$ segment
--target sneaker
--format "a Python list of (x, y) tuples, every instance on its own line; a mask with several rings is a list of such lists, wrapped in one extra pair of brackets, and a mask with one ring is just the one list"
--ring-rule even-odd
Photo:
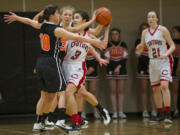
[(54, 126), (54, 122), (53, 121), (49, 121), (48, 118), (48, 116), (45, 121), (45, 125), (48, 126)]
[(81, 133), (81, 129), (78, 123), (74, 123), (72, 126), (72, 129), (69, 129), (68, 132), (70, 134), (77, 134)]
[(172, 124), (173, 122), (171, 116), (171, 112), (169, 112), (165, 111), (165, 115), (164, 122), (168, 124)]
[(34, 132), (39, 131), (43, 131), (54, 130), (54, 127), (45, 127), (45, 124), (41, 122), (39, 123), (34, 123), (33, 127), (33, 131), (36, 131)]
[(164, 120), (164, 115), (160, 113), (158, 113), (157, 116), (152, 116), (149, 121), (149, 123), (157, 123), (163, 120)]
[(101, 115), (102, 115), (104, 122), (105, 125), (108, 125), (109, 124), (111, 120), (110, 116), (108, 112), (104, 107), (103, 110), (103, 111)]
[(157, 117), (155, 116), (157, 116), (157, 112), (158, 111), (154, 110), (151, 112), (151, 116)]
[(98, 112), (95, 112), (94, 115), (95, 120), (96, 119), (100, 119), (100, 116)]
[(143, 111), (142, 115), (144, 119), (145, 118), (149, 118), (150, 117), (148, 111)]
[(80, 127), (84, 129), (84, 128), (88, 128), (88, 121), (83, 119), (80, 124)]
[(126, 114), (122, 113), (124, 112), (119, 112), (119, 118), (124, 119), (126, 119), (127, 118)]
[(65, 124), (65, 120), (58, 120), (55, 125), (60, 128), (67, 130), (69, 130), (73, 128)]
[(112, 116), (113, 119), (117, 119), (118, 117), (118, 116), (117, 112), (114, 112)]

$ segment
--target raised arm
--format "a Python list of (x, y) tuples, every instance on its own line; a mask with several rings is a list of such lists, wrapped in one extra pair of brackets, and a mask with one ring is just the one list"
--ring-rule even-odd
[(105, 25), (105, 32), (103, 41), (105, 42), (104, 47), (103, 45), (103, 49), (106, 49), (107, 47), (109, 37), (109, 33), (110, 25), (109, 23), (106, 27)]
[(33, 20), (25, 17), (21, 17), (12, 12), (9, 12), (9, 15), (7, 14), (4, 15), (4, 19), (6, 23), (7, 22), (9, 24), (15, 21), (19, 21), (20, 22), (31, 26), (36, 29), (40, 29), (41, 25), (41, 24), (36, 21)]
[(92, 24), (96, 19), (96, 15), (94, 12), (92, 19), (85, 23), (81, 25), (74, 27), (69, 26), (65, 28), (66, 30), (71, 32), (75, 33), (79, 32), (83, 30)]
[(38, 21), (39, 16), (43, 16), (44, 10), (41, 11), (34, 16), (33, 19), (34, 21)]
[(54, 35), (58, 38), (62, 38), (68, 40), (76, 40), (82, 42), (87, 42), (96, 47), (102, 50), (103, 48), (104, 50), (104, 46), (108, 46), (105, 44), (108, 44), (104, 41), (100, 41), (102, 40), (96, 38), (94, 39), (89, 38), (82, 36), (77, 35), (73, 33), (69, 32), (66, 30), (62, 28), (56, 28), (54, 33), (56, 34)]
[(92, 29), (94, 28), (90, 28), (88, 31), (88, 33), (89, 33), (96, 36), (99, 35), (100, 32), (102, 31), (103, 25), (98, 24), (96, 28)]

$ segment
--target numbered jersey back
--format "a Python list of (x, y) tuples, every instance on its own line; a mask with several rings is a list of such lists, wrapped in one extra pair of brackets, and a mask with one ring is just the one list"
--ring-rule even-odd
[[(85, 61), (87, 53), (89, 49), (90, 44), (85, 42), (81, 42), (72, 40), (68, 40), (67, 42), (66, 40), (66, 54), (64, 58), (64, 60), (65, 62), (76, 63)], [(88, 37), (88, 33), (85, 32), (83, 35), (83, 36)], [(77, 34), (81, 35), (78, 33), (77, 33)]]
[(166, 41), (163, 36), (161, 30), (160, 32), (160, 27), (162, 26), (158, 25), (160, 26), (157, 26), (155, 30), (153, 31), (155, 32), (150, 32), (150, 29), (147, 29), (147, 31), (145, 35), (145, 42), (148, 49), (148, 52), (149, 58), (159, 58), (160, 55), (161, 57), (161, 55), (166, 53), (169, 47), (168, 43)]
[(41, 34), (40, 32), (41, 49), (42, 54), (46, 54), (53, 55), (57, 56), (60, 50), (60, 48), (59, 50), (60, 46), (62, 46), (60, 41), (62, 40), (56, 38), (54, 34), (54, 31), (57, 27), (58, 26), (52, 23), (45, 23), (43, 24), (42, 25), (40, 30)]

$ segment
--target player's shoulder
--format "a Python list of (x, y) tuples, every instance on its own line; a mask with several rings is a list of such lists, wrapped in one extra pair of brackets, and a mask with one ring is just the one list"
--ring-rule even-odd
[(161, 32), (167, 32), (168, 30), (165, 26), (159, 25), (159, 28)]

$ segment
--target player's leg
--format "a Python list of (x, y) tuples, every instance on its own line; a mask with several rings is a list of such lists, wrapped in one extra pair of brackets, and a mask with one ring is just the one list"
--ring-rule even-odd
[(45, 107), (46, 101), (46, 96), (44, 91), (41, 91), (41, 95), (40, 99), (39, 99), (37, 104), (36, 107), (36, 112), (37, 118), (36, 123), (38, 123), (43, 122), (44, 118), (43, 120), (43, 111)]
[(75, 130), (80, 131), (80, 124), (82, 120), (82, 119), (78, 114), (77, 109), (78, 111), (77, 106), (76, 100), (74, 95), (77, 90), (77, 88), (73, 83), (69, 83), (66, 88), (65, 94), (66, 98), (66, 108), (68, 108), (70, 114), (72, 114), (72, 125), (73, 123), (72, 127), (74, 131)]
[(110, 118), (108, 111), (100, 105), (100, 104), (96, 98), (92, 93), (88, 92), (84, 86), (82, 86), (78, 91), (86, 101), (97, 108), (102, 116), (104, 120), (104, 124), (106, 125), (109, 124), (111, 119)]
[(62, 92), (58, 92), (58, 116), (56, 124), (56, 126), (63, 127), (67, 126), (65, 125), (66, 117), (66, 102), (65, 91), (60, 91)]
[(163, 98), (164, 105), (165, 109), (165, 115), (164, 122), (171, 123), (172, 123), (171, 114), (171, 107), (170, 109), (171, 102), (171, 98), (169, 88), (169, 81), (165, 80), (162, 80), (161, 83), (161, 87)]
[(45, 121), (45, 124), (48, 126), (54, 126), (54, 122), (55, 118), (54, 120), (55, 116), (54, 118), (54, 112), (57, 106), (58, 102), (58, 97), (56, 92), (56, 95), (53, 100), (49, 111), (48, 116)]

